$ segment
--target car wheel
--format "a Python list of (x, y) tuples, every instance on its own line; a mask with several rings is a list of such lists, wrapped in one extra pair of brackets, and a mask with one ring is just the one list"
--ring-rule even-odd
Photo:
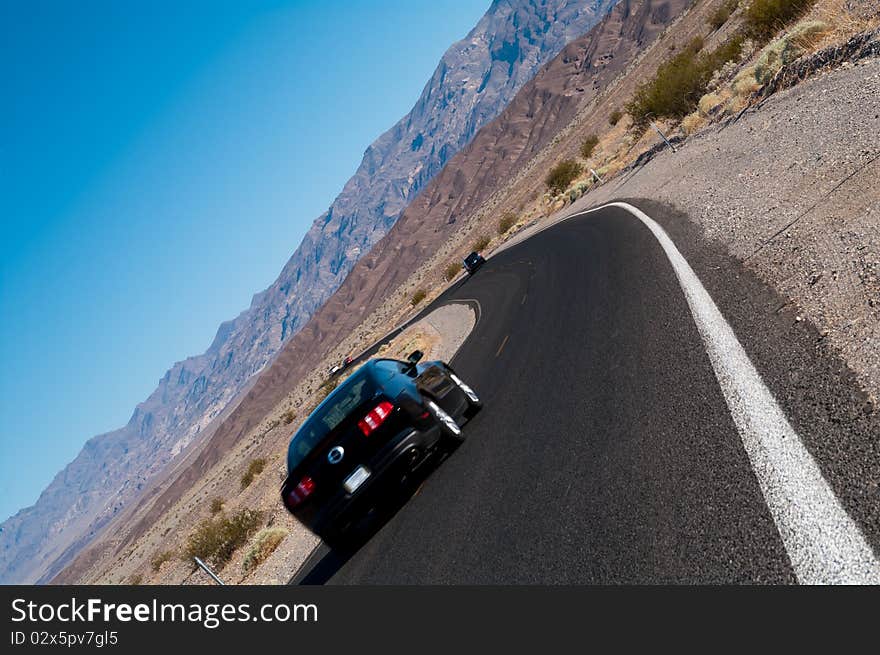
[(455, 384), (459, 387), (466, 397), (468, 404), (468, 408), (465, 413), (466, 418), (471, 419), (482, 407), (482, 402), (474, 390), (462, 380), (454, 373), (450, 371), (449, 375)]
[(427, 409), (439, 426), (441, 433), (441, 438), (446, 442), (450, 444), (457, 445), (464, 441), (464, 436), (461, 428), (457, 423), (454, 418), (450, 415), (432, 400), (427, 400)]

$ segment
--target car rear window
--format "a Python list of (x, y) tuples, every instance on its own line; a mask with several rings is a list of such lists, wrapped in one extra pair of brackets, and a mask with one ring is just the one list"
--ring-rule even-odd
[(367, 372), (362, 369), (344, 381), (310, 417), (296, 434), (291, 442), (288, 453), (288, 471), (292, 471), (324, 438), (327, 434), (335, 428), (355, 409), (375, 394), (376, 388)]

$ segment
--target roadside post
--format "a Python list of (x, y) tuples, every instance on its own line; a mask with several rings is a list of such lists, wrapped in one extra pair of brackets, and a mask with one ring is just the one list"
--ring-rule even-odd
[(590, 168), (589, 170), (593, 177), (597, 183), (601, 184), (603, 181), (596, 171), (594, 169)]
[(218, 584), (225, 587), (225, 583), (215, 574), (211, 568), (198, 557), (193, 557), (195, 563), (206, 573)]
[(673, 153), (677, 152), (675, 148), (655, 123), (652, 123), (652, 126), (659, 135), (670, 149), (671, 149)]

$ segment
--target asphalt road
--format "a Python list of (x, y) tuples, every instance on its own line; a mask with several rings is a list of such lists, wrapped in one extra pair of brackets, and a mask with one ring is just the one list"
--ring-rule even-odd
[[(484, 410), (465, 427), (467, 441), (435, 469), (409, 499), (356, 551), (336, 554), (321, 546), (294, 577), (294, 583), (388, 584), (753, 582), (790, 583), (798, 581), (789, 553), (765, 498), (685, 297), (668, 258), (653, 234), (624, 210), (613, 207), (556, 225), (491, 258), (477, 274), (451, 288), (435, 304), (467, 299), (479, 301), (480, 321), (451, 364), (484, 399)], [(738, 337), (757, 360), (777, 396), (787, 402), (785, 366), (822, 372), (806, 332), (803, 340), (778, 325), (767, 325), (754, 340), (743, 326)], [(824, 472), (850, 511), (876, 553), (875, 507), (866, 508), (877, 463), (870, 460), (865, 490), (838, 480), (854, 458), (814, 449)], [(839, 426), (821, 425), (794, 401), (784, 407), (809, 444)], [(875, 422), (855, 428), (852, 448), (870, 447)], [(774, 355), (761, 357), (769, 342)]]

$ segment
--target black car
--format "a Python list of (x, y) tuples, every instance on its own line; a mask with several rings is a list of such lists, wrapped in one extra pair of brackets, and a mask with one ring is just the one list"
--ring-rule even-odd
[(486, 262), (485, 258), (477, 252), (473, 252), (463, 259), (463, 265), (469, 274), (472, 274)]
[(348, 530), (372, 509), (377, 498), (390, 491), (436, 452), (454, 447), (464, 439), (460, 424), (481, 409), (481, 399), (442, 361), (419, 363), (423, 355), (417, 350), (405, 362), (391, 359), (372, 359), (340, 384), (312, 413), (291, 440), (288, 451), (288, 475), (281, 488), (282, 501), (295, 517), (332, 547), (345, 544)]

